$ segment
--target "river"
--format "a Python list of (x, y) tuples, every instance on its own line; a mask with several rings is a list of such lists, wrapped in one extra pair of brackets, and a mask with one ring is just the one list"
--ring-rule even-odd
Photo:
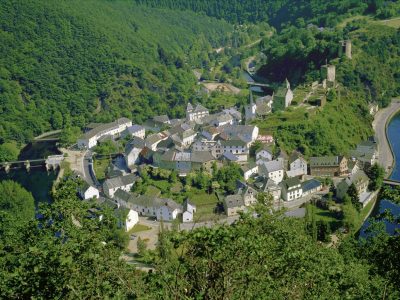
[[(37, 166), (33, 165), (28, 173), (24, 167), (12, 168), (8, 174), (3, 170), (0, 171), (0, 181), (5, 180), (13, 180), (21, 184), (25, 188), (32, 193), (36, 203), (43, 202), (50, 202), (51, 198), (49, 194), (51, 190), (53, 183), (57, 176), (57, 172), (53, 171), (47, 172), (43, 165)], [(21, 152), (18, 159), (20, 160), (35, 159), (39, 159), (55, 154), (60, 154), (56, 146), (56, 142), (50, 142), (46, 141), (44, 142), (34, 142), (27, 145)]]
[[(391, 120), (388, 125), (387, 129), (387, 133), (388, 139), (392, 149), (394, 156), (394, 164), (390, 178), (396, 180), (400, 180), (400, 113), (397, 113)], [(389, 210), (394, 216), (400, 216), (400, 205), (395, 204), (388, 199), (386, 199), (378, 202), (371, 216), (372, 217), (384, 212), (385, 210)], [(385, 221), (386, 231), (390, 234), (394, 234), (396, 228), (400, 228), (400, 224), (395, 224), (386, 220)], [(370, 224), (368, 219), (363, 225), (360, 231), (360, 236), (364, 237), (368, 234), (364, 231)]]

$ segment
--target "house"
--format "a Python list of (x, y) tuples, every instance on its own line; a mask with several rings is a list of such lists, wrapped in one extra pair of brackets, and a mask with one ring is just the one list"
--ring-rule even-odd
[(186, 199), (183, 204), (182, 222), (193, 222), (194, 213), (196, 212), (196, 207), (194, 204), (190, 203), (188, 199)]
[[(216, 141), (211, 141), (204, 139), (202, 139), (197, 141), (192, 144), (192, 151), (208, 151), (212, 152), (215, 149)], [(216, 156), (215, 154), (214, 156)]]
[(132, 126), (132, 121), (126, 118), (120, 118), (115, 121), (110, 123), (102, 124), (96, 126), (92, 129), (87, 132), (80, 137), (77, 142), (77, 146), (81, 149), (90, 149), (96, 146), (99, 139), (106, 136), (110, 136), (114, 137), (118, 136), (128, 127)]
[(284, 169), (281, 162), (277, 160), (272, 160), (274, 161), (263, 162), (263, 163), (259, 165), (259, 174), (271, 179), (277, 184), (278, 184), (283, 180), (284, 174)]
[(257, 165), (253, 163), (248, 163), (242, 166), (241, 165), (241, 170), (243, 174), (243, 176), (246, 181), (253, 175), (258, 173), (258, 165)]
[(290, 178), (280, 183), (280, 185), (282, 189), (282, 196), (283, 200), (288, 201), (292, 201), (301, 198), (303, 193), (301, 181), (296, 177), (293, 178)]
[(117, 190), (120, 189), (126, 191), (130, 191), (133, 185), (137, 178), (135, 174), (128, 174), (130, 175), (120, 176), (116, 177), (105, 180), (103, 184), (103, 190), (106, 195), (112, 198)]
[(203, 169), (210, 172), (212, 165), (213, 161), (215, 161), (215, 157), (208, 151), (178, 152), (174, 150), (169, 150), (163, 153), (156, 153), (154, 156), (154, 164), (158, 167), (165, 169), (176, 170), (183, 176), (193, 171), (198, 171)]
[(369, 182), (369, 178), (367, 176), (364, 171), (360, 170), (355, 173), (355, 174), (351, 175), (344, 179), (337, 185), (336, 190), (336, 197), (339, 199), (343, 199), (347, 192), (351, 184), (353, 184), (356, 186), (357, 192), (359, 196), (363, 193), (367, 192)]
[(376, 142), (374, 141), (363, 141), (357, 145), (356, 149), (350, 152), (351, 157), (358, 160), (360, 162), (361, 166), (365, 170), (366, 170), (376, 163), (378, 162), (379, 153), (378, 150), (378, 146)]
[(287, 176), (290, 177), (295, 177), (300, 176), (307, 175), (307, 162), (302, 155), (298, 152), (297, 151), (293, 151), (289, 158), (289, 171), (287, 171)]
[(282, 189), (280, 185), (276, 184), (274, 180), (268, 178), (262, 177), (260, 177), (260, 180), (256, 181), (254, 184), (260, 191), (271, 195), (274, 201), (278, 201), (281, 197), (281, 191)]
[(218, 159), (221, 155), (227, 154), (225, 153), (230, 153), (237, 157), (239, 162), (240, 161), (244, 162), (248, 160), (249, 150), (248, 146), (247, 148), (247, 143), (241, 140), (237, 139), (234, 139), (230, 140), (226, 140), (218, 141), (215, 145), (214, 150), (212, 151)]
[(127, 232), (131, 230), (139, 221), (139, 217), (138, 213), (134, 210), (122, 207), (120, 207), (115, 210), (115, 214), (117, 218), (119, 225), (118, 227), (122, 228)]
[(359, 170), (361, 169), (357, 160), (356, 159), (352, 159), (348, 161), (348, 171), (349, 175), (353, 175), (354, 174)]
[(289, 106), (290, 106), (294, 96), (292, 90), (291, 90), (289, 81), (286, 78), (285, 84), (282, 88), (281, 86), (274, 95), (273, 102), (273, 111), (278, 111), (283, 110)]
[(215, 140), (216, 137), (220, 134), (222, 130), (213, 126), (207, 126), (209, 127), (204, 127), (201, 133), (202, 136), (206, 138), (206, 139), (210, 141)]
[(144, 139), (145, 137), (145, 127), (144, 127), (140, 125), (136, 125), (136, 124), (126, 128), (122, 135), (125, 136), (140, 137), (138, 138)]
[(230, 195), (225, 198), (224, 203), (224, 207), (225, 211), (228, 216), (237, 215), (241, 211), (245, 211), (247, 206), (254, 205), (257, 201), (257, 196), (258, 192), (253, 188), (245, 184), (240, 184), (239, 187), (234, 195)]
[(228, 140), (231, 139), (239, 139), (247, 143), (247, 144), (249, 148), (251, 144), (256, 141), (259, 133), (259, 129), (257, 126), (251, 125), (225, 125), (220, 128), (221, 132)]
[(198, 103), (194, 109), (191, 103), (188, 103), (186, 111), (186, 120), (191, 121), (195, 121), (200, 120), (205, 117), (209, 115), (209, 111), (206, 108), (199, 104)]
[(332, 177), (337, 176), (341, 176), (346, 175), (348, 170), (347, 159), (343, 156), (327, 156), (323, 157), (310, 157), (310, 174), (313, 176), (330, 176)]
[(276, 159), (282, 163), (284, 170), (288, 170), (289, 158), (288, 154), (283, 150), (280, 150), (280, 151)]
[(259, 118), (263, 118), (272, 111), (273, 96), (268, 95), (263, 97), (256, 98), (256, 102), (254, 102), (253, 97), (252, 91), (250, 91), (250, 99), (249, 104), (245, 106), (245, 117), (246, 121), (255, 120), (253, 119)]
[(242, 116), (241, 111), (240, 113), (236, 107), (232, 107), (230, 108), (224, 109), (223, 112), (224, 113), (231, 115), (233, 119), (233, 124), (238, 125), (236, 124), (240, 124), (242, 120)]
[(215, 127), (218, 127), (226, 125), (233, 125), (234, 123), (234, 119), (230, 114), (222, 113), (224, 114), (219, 114), (212, 119), (209, 123), (211, 125)]
[(138, 137), (136, 137), (126, 145), (125, 150), (124, 156), (126, 164), (130, 169), (134, 168), (134, 166), (140, 162), (140, 154), (145, 147), (145, 142), (142, 138)]
[(167, 115), (162, 115), (158, 116), (154, 116), (153, 119), (154, 125), (159, 128), (170, 125), (170, 121)]
[(81, 187), (78, 188), (78, 192), (80, 197), (84, 200), (86, 200), (94, 198), (98, 199), (99, 197), (99, 190), (96, 188), (92, 186), (91, 186), (85, 182), (84, 182)]
[(227, 216), (232, 216), (236, 215), (240, 212), (244, 211), (246, 208), (244, 201), (242, 196), (238, 194), (233, 194), (235, 195), (230, 195), (226, 197), (223, 204), (224, 204), (224, 209)]
[(149, 148), (154, 151), (156, 151), (159, 143), (167, 139), (168, 139), (169, 136), (165, 133), (161, 132), (161, 133), (152, 134), (145, 138), (145, 146)]
[(268, 145), (263, 145), (263, 147), (257, 151), (256, 152), (256, 160), (271, 161), (273, 158), (273, 152), (272, 147), (271, 147)]
[(311, 179), (302, 183), (302, 196), (305, 197), (305, 196), (313, 194), (319, 191), (321, 191), (323, 186), (321, 182), (315, 179)]
[(120, 189), (115, 193), (115, 200), (122, 206), (136, 211), (139, 215), (144, 216), (154, 217), (158, 220), (171, 221), (177, 218), (178, 214), (182, 212), (182, 207), (172, 200), (167, 198), (159, 198), (151, 196), (142, 195), (138, 196), (134, 196), (130, 193)]

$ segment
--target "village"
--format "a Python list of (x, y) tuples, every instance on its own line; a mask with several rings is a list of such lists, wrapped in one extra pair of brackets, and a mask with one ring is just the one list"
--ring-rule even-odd
[[(192, 228), (197, 224), (236, 220), (240, 212), (248, 211), (263, 199), (270, 199), (275, 209), (285, 207), (292, 211), (311, 201), (342, 201), (351, 186), (355, 186), (360, 206), (365, 208), (376, 196), (376, 192), (368, 191), (369, 179), (365, 171), (378, 161), (378, 144), (374, 137), (360, 143), (347, 157), (339, 153), (335, 156), (305, 157), (298, 151), (287, 153), (278, 147), (272, 135), (260, 134), (259, 128), (251, 121), (262, 118), (273, 112), (284, 110), (291, 105), (295, 97), (287, 80), (273, 95), (253, 98), (252, 92), (243, 114), (239, 108), (231, 107), (212, 113), (200, 104), (187, 103), (186, 116), (182, 119), (171, 119), (166, 115), (156, 116), (139, 125), (126, 118), (121, 118), (108, 124), (89, 124), (87, 130), (77, 141), (77, 147), (85, 153), (87, 171), (80, 172), (86, 182), (78, 192), (84, 200), (95, 198), (124, 212), (123, 225), (128, 232), (143, 218), (154, 222), (180, 222), (183, 228)], [(101, 183), (97, 180), (91, 155), (103, 144), (109, 143), (125, 150), (107, 167), (107, 173)], [(311, 89), (317, 96), (311, 95), (313, 106), (324, 106), (327, 91), (335, 86), (335, 65), (325, 65), (321, 71), (323, 81), (314, 83)], [(375, 108), (371, 107), (371, 114), (376, 113)]]

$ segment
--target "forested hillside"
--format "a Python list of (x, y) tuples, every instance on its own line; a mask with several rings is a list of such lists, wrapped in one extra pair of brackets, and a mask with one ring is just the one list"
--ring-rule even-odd
[(43, 131), (74, 126), (82, 127), (90, 121), (108, 121), (124, 115), (139, 122), (152, 115), (168, 112), (173, 117), (182, 113), (182, 108), (193, 94), (196, 81), (190, 67), (200, 66), (209, 59), (208, 54), (212, 47), (221, 46), (227, 41), (231, 26), (224, 22), (191, 13), (161, 9), (150, 9), (128, 1), (56, 1), (38, 0), (20, 1), (5, 0), (0, 2), (0, 144), (12, 140), (23, 143)]
[(394, 1), (370, 0), (347, 1), (339, 0), (330, 1), (311, 0), (300, 0), (296, 1), (286, 0), (264, 0), (252, 1), (230, 0), (135, 0), (139, 3), (143, 3), (153, 7), (166, 7), (174, 9), (190, 10), (205, 13), (206, 15), (224, 19), (234, 23), (239, 23), (268, 21), (272, 25), (279, 28), (283, 23), (295, 23), (296, 21), (307, 20), (323, 26), (335, 26), (341, 19), (354, 14), (371, 13), (375, 13), (379, 16), (386, 18), (397, 14), (400, 6)]

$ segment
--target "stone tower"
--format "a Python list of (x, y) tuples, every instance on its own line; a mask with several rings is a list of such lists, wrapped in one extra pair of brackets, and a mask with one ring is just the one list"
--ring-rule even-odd
[(250, 101), (249, 105), (246, 105), (245, 108), (245, 117), (246, 121), (248, 121), (252, 120), (256, 118), (256, 105), (253, 100), (253, 97), (251, 89), (250, 91)]
[(334, 65), (330, 65), (326, 64), (321, 67), (321, 74), (322, 80), (326, 79), (328, 83), (329, 82), (331, 83), (335, 82), (335, 79), (336, 69)]
[(352, 44), (351, 40), (346, 40), (345, 43), (345, 54), (348, 59), (352, 59)]

